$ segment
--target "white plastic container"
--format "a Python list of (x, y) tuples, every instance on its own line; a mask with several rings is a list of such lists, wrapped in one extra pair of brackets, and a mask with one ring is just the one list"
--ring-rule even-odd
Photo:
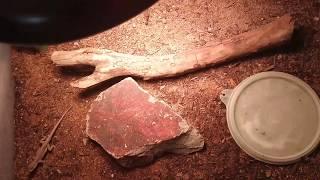
[(289, 164), (295, 162), (313, 151), (319, 143), (320, 139), (320, 103), (319, 98), (309, 85), (294, 76), (285, 73), (277, 72), (263, 72), (250, 77), (243, 81), (234, 90), (224, 90), (220, 96), (227, 108), (227, 123), (232, 136), (238, 145), (247, 153), (254, 158), (267, 163), (276, 164)]

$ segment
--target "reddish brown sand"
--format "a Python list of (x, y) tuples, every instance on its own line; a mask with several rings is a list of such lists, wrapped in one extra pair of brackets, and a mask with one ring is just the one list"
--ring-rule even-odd
[[(16, 49), (12, 51), (12, 62), (16, 85), (16, 175), (17, 179), (26, 179), (27, 166), (31, 161), (39, 147), (39, 142), (42, 137), (47, 135), (63, 112), (72, 104), (73, 108), (61, 125), (53, 139), (55, 149), (46, 156), (44, 165), (40, 165), (31, 178), (36, 179), (192, 179), (263, 179), (267, 178), (292, 179), (320, 179), (320, 155), (319, 148), (313, 153), (296, 164), (285, 166), (274, 166), (259, 162), (250, 157), (239, 148), (231, 137), (226, 124), (225, 108), (218, 98), (221, 91), (226, 88), (233, 88), (244, 79), (249, 76), (262, 71), (274, 64), (276, 71), (286, 72), (295, 75), (304, 80), (320, 95), (320, 0), (299, 0), (259, 0), (254, 2), (249, 0), (161, 0), (150, 9), (131, 20), (106, 32), (81, 40), (50, 47), (48, 51), (39, 53), (24, 49)], [(203, 151), (190, 155), (183, 156), (169, 154), (159, 159), (150, 166), (129, 170), (124, 169), (117, 165), (107, 153), (97, 144), (87, 139), (85, 133), (85, 117), (91, 103), (97, 94), (119, 80), (112, 80), (95, 89), (83, 90), (72, 88), (68, 83), (88, 73), (84, 72), (79, 73), (69, 69), (55, 67), (50, 60), (50, 56), (54, 50), (71, 50), (84, 47), (94, 47), (107, 48), (120, 52), (141, 55), (157, 55), (177, 52), (205, 45), (207, 43), (221, 40), (257, 27), (268, 22), (286, 13), (291, 13), (297, 23), (298, 30), (289, 46), (280, 48), (241, 59), (236, 62), (227, 64), (174, 78), (146, 82), (138, 79), (139, 84), (155, 96), (164, 100), (192, 125), (196, 127), (205, 138), (206, 147)]]

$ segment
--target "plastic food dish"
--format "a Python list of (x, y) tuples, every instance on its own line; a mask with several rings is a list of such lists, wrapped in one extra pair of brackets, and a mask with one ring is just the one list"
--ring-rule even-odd
[(320, 103), (319, 98), (309, 85), (294, 76), (285, 73), (277, 72), (263, 72), (250, 77), (243, 81), (234, 90), (225, 90), (221, 93), (220, 98), (227, 108), (227, 121), (229, 130), (236, 143), (248, 154), (256, 159), (267, 163), (276, 164), (288, 164), (293, 163), (312, 152), (319, 143), (320, 137)]

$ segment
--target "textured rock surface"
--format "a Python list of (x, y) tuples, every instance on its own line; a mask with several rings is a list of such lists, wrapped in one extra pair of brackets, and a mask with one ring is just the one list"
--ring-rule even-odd
[(180, 154), (188, 154), (199, 150), (203, 148), (204, 142), (202, 137), (195, 128), (190, 127), (184, 119), (173, 111), (166, 103), (158, 100), (149, 94), (144, 90), (131, 78), (127, 78), (101, 93), (93, 103), (87, 117), (87, 135), (92, 139), (96, 141), (124, 167), (132, 167), (145, 165), (153, 161), (155, 157), (160, 155), (165, 152), (170, 152)]

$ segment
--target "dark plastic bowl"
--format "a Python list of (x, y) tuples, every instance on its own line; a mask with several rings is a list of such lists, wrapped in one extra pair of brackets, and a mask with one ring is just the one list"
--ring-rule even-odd
[(1, 2), (0, 13), (0, 42), (19, 44), (53, 44), (82, 38), (105, 30), (113, 27), (125, 21), (141, 12), (157, 1), (155, 0), (6, 0)]

